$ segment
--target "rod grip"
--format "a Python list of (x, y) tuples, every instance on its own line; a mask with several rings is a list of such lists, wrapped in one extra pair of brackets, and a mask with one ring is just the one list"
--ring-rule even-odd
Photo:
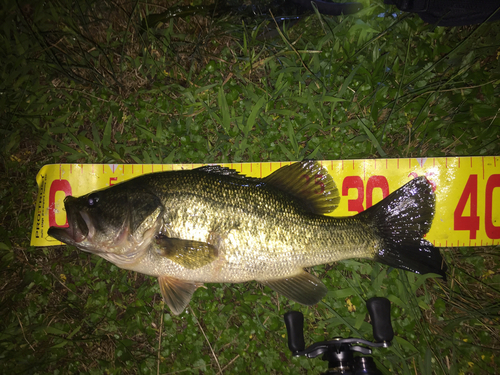
[(302, 313), (297, 311), (292, 311), (285, 313), (284, 318), (287, 331), (288, 339), (288, 346), (291, 352), (294, 353), (305, 350), (305, 346), (303, 330), (304, 318)]
[(392, 340), (394, 336), (394, 333), (391, 321), (390, 311), (391, 307), (390, 302), (387, 298), (381, 297), (372, 297), (367, 302), (367, 308), (371, 318), (373, 330), (373, 335), (376, 342), (388, 342)]

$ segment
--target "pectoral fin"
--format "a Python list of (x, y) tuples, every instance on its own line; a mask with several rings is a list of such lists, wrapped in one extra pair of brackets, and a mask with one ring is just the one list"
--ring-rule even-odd
[(210, 263), (217, 259), (218, 255), (218, 251), (216, 247), (210, 244), (204, 242), (172, 238), (161, 235), (156, 236), (156, 244), (159, 246), (155, 249), (159, 254), (188, 269), (197, 269)]
[(304, 305), (309, 305), (309, 306), (317, 304), (327, 293), (327, 289), (323, 283), (316, 277), (304, 271), (294, 276), (281, 279), (269, 280), (264, 281), (258, 280), (261, 283), (268, 286), (275, 291), (294, 301)]
[(194, 292), (200, 285), (193, 282), (181, 280), (166, 276), (160, 276), (158, 279), (161, 292), (164, 300), (171, 310), (174, 315), (178, 315), (182, 313), (189, 303)]

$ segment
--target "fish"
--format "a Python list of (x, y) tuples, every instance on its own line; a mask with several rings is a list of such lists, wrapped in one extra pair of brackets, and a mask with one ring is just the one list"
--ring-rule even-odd
[(393, 267), (421, 274), (433, 273), (445, 278), (447, 267), (438, 248), (423, 238), (431, 226), (435, 210), (435, 196), (431, 183), (423, 176), (414, 178), (378, 203), (351, 217), (335, 217), (330, 215), (340, 203), (340, 194), (332, 177), (318, 161), (304, 160), (280, 168), (265, 178), (251, 178), (219, 165), (209, 165), (194, 169), (146, 174), (79, 197), (67, 196), (64, 201), (68, 227), (49, 227), (48, 235), (64, 243), (101, 257), (121, 268), (157, 277), (163, 299), (174, 315), (179, 315), (186, 309), (196, 289), (207, 283), (237, 283), (257, 281), (290, 299), (304, 305), (315, 305), (326, 295), (327, 289), (320, 279), (304, 269), (351, 258), (366, 258)]

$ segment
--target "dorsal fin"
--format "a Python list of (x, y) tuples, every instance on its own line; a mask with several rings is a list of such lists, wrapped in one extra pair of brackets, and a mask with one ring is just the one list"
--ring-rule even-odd
[(194, 170), (199, 171), (211, 174), (216, 174), (226, 176), (230, 176), (234, 178), (249, 179), (253, 179), (255, 178), (248, 177), (233, 169), (232, 169), (218, 165), (206, 165), (192, 170)]
[(324, 214), (331, 213), (337, 207), (340, 200), (339, 192), (333, 179), (325, 168), (320, 165), (317, 161), (311, 160), (305, 160), (280, 168), (270, 175), (263, 179), (266, 183), (292, 195), (302, 201), (306, 210), (312, 213), (319, 214)]

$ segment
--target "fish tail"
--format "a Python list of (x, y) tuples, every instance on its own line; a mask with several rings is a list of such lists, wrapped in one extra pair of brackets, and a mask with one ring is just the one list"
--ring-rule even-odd
[(446, 274), (447, 266), (442, 257), (439, 250), (422, 237), (430, 230), (435, 210), (435, 198), (432, 186), (425, 176), (421, 176), (412, 180), (380, 202), (359, 214), (366, 219), (382, 239), (382, 244), (375, 255), (374, 260), (387, 265), (420, 274), (431, 273), (440, 274), (446, 281)]

